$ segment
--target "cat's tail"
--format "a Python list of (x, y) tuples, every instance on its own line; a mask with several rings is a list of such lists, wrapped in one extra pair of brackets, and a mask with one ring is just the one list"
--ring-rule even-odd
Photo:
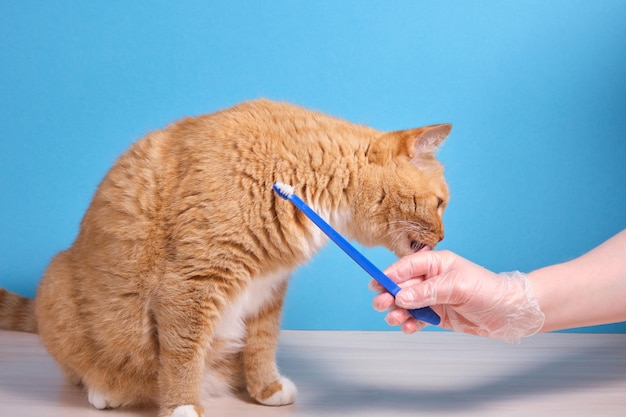
[(35, 300), (23, 297), (19, 295), (0, 288), (0, 328), (8, 330), (37, 333), (37, 323), (35, 313)]

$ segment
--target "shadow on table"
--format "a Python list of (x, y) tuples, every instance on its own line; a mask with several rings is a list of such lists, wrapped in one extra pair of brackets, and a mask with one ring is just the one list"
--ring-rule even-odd
[[(307, 408), (322, 413), (326, 410), (342, 411), (375, 410), (417, 411), (426, 412), (467, 410), (483, 406), (487, 403), (567, 392), (583, 391), (626, 379), (626, 346), (623, 338), (615, 338), (593, 346), (571, 347), (561, 356), (557, 355), (551, 359), (527, 360), (528, 367), (495, 376), (488, 380), (477, 378), (476, 384), (469, 387), (443, 387), (426, 390), (409, 386), (384, 388), (377, 380), (351, 379), (351, 375), (344, 375), (309, 357), (301, 357), (291, 353), (282, 357), (280, 362), (282, 370), (288, 375), (291, 368), (294, 375), (302, 374), (315, 375), (315, 395), (307, 399)], [(415, 379), (425, 378), (419, 369), (415, 369)], [(380, 363), (381, 369), (385, 367), (385, 363)], [(466, 359), (471, 362), (471, 354)]]

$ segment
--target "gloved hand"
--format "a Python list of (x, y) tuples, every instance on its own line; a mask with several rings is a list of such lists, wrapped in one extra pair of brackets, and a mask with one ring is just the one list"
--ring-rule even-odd
[(413, 318), (406, 309), (410, 309), (431, 306), (441, 317), (441, 327), (460, 332), (501, 339), (511, 343), (519, 343), (520, 338), (532, 335), (540, 331), (544, 323), (545, 317), (534, 294), (532, 286), (524, 273), (516, 272), (497, 274), (479, 266), (449, 251), (423, 251), (402, 258), (384, 272), (402, 288), (395, 299), (373, 280), (369, 287), (380, 292), (373, 300), (373, 307), (380, 312), (391, 309), (385, 320), (391, 325), (401, 325), (404, 332), (412, 333), (423, 328), (426, 324)]

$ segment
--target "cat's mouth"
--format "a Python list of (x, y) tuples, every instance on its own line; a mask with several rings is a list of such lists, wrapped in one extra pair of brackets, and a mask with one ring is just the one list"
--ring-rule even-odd
[(414, 252), (418, 252), (422, 251), (431, 250), (431, 247), (425, 243), (413, 240), (410, 244), (411, 250)]

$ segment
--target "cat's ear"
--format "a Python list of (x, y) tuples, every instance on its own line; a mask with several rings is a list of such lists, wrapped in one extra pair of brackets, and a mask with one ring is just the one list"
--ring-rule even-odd
[(401, 155), (408, 156), (415, 165), (419, 167), (421, 161), (432, 159), (436, 150), (451, 131), (452, 125), (448, 124), (440, 124), (412, 129), (391, 132), (384, 135), (372, 146), (368, 155), (370, 162), (381, 164), (385, 164), (390, 159)]
[[(407, 131), (409, 135), (409, 138), (407, 142), (409, 155), (413, 158), (418, 156), (421, 154), (434, 154), (442, 142), (449, 134), (452, 128), (452, 124), (437, 124)], [(415, 139), (411, 139), (412, 136)]]

